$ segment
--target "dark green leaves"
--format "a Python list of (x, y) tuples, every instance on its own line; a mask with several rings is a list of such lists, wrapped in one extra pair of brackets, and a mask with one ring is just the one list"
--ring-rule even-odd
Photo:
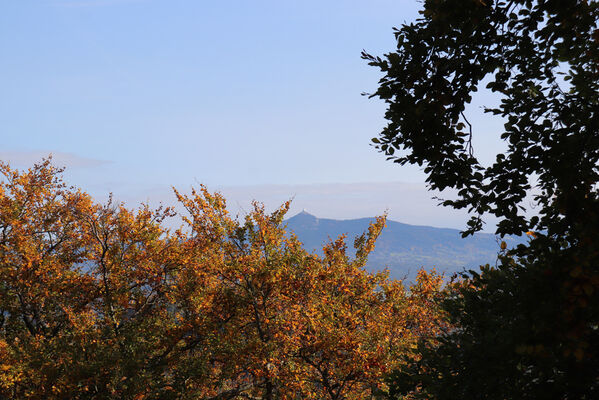
[[(538, 219), (539, 226), (532, 226), (524, 213), (518, 214), (507, 202), (525, 206), (523, 192), (529, 190), (528, 177), (539, 175), (538, 188), (556, 190), (558, 185), (564, 185), (565, 193), (570, 183), (579, 180), (597, 182), (596, 156), (589, 154), (581, 143), (565, 147), (563, 137), (574, 135), (597, 136), (597, 126), (589, 116), (596, 115), (599, 103), (597, 4), (580, 1), (549, 2), (516, 1), (439, 0), (426, 2), (421, 19), (396, 31), (397, 49), (381, 58), (363, 53), (363, 57), (384, 73), (378, 89), (373, 95), (385, 100), (389, 107), (385, 115), (389, 123), (373, 144), (395, 162), (425, 165), (431, 188), (462, 187), (471, 188), (462, 199), (476, 206), (473, 211), (479, 213), (485, 210), (505, 221), (497, 229), (498, 234), (521, 233), (529, 229), (546, 229), (547, 219)], [(506, 158), (497, 158), (493, 165), (484, 166), (474, 157), (470, 157), (471, 143), (467, 139), (465, 110), (480, 82), (491, 77), (486, 86), (502, 98), (499, 107), (487, 108), (486, 112), (506, 118), (505, 131), (496, 133), (511, 144)], [(582, 155), (585, 167), (570, 169), (565, 180), (545, 179), (562, 173), (564, 153)], [(473, 178), (471, 171), (484, 171), (483, 178)], [(546, 208), (536, 208), (539, 216), (550, 213)], [(565, 72), (571, 85), (558, 77)], [(471, 225), (466, 232), (475, 232)], [(494, 187), (488, 182), (498, 182)], [(473, 134), (478, 134), (474, 125)]]
[[(363, 54), (364, 58), (384, 74), (374, 95), (387, 102), (387, 124), (373, 145), (396, 163), (423, 165), (431, 190), (457, 189), (457, 197), (441, 203), (471, 213), (464, 236), (483, 229), (485, 214), (498, 217), (497, 234), (528, 234), (532, 241), (515, 249), (502, 249), (499, 268), (484, 267), (480, 272), (465, 276), (464, 285), (448, 296), (446, 307), (455, 329), (421, 344), (421, 358), (409, 361), (390, 378), (392, 398), (399, 398), (415, 389), (425, 399), (599, 399), (599, 253), (596, 239), (599, 234), (599, 1), (591, 0), (426, 0), (419, 20), (396, 31), (397, 49), (381, 58)], [(468, 122), (467, 107), (482, 81), (501, 101), (485, 108), (485, 112), (505, 119), (504, 130), (496, 133), (506, 143), (507, 151), (498, 153), (490, 165), (483, 165), (472, 150), (470, 136), (482, 133)]]

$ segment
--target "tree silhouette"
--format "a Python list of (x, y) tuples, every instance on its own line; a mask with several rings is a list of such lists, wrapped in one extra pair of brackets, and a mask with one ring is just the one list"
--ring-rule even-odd
[[(373, 96), (385, 100), (388, 124), (373, 142), (392, 162), (423, 165), (430, 189), (457, 188), (457, 198), (442, 202), (447, 206), (467, 209), (472, 215), (464, 235), (481, 230), (486, 213), (498, 217), (497, 234), (529, 234), (530, 242), (515, 249), (503, 249), (498, 268), (483, 267), (481, 273), (472, 272), (466, 284), (457, 286), (445, 305), (456, 328), (422, 345), (423, 358), (393, 375), (394, 396), (420, 386), (422, 395), (440, 399), (471, 398), (499, 399), (550, 398), (595, 398), (599, 389), (598, 327), (599, 321), (599, 247), (595, 242), (599, 225), (598, 181), (599, 177), (599, 3), (585, 0), (426, 0), (419, 20), (395, 30), (397, 49), (381, 58), (364, 53), (363, 57), (385, 74)], [(508, 146), (489, 167), (481, 164), (472, 146), (472, 136), (478, 134), (467, 118), (466, 107), (483, 81), (500, 99), (500, 105), (486, 108), (485, 112), (503, 117), (506, 121), (501, 136)], [(525, 214), (525, 196), (535, 187), (536, 215)]]

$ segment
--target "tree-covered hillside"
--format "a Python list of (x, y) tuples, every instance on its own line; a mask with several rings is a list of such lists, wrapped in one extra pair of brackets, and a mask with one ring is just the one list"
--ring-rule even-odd
[[(448, 275), (468, 269), (477, 269), (481, 265), (494, 264), (500, 251), (500, 240), (494, 235), (481, 232), (463, 239), (458, 229), (439, 228), (424, 226), (418, 226), (387, 220), (386, 225), (378, 239), (376, 247), (370, 256), (367, 265), (370, 270), (379, 270), (385, 267), (389, 269), (391, 277), (400, 279), (406, 277), (413, 280), (419, 268), (435, 269)], [(322, 248), (328, 239), (344, 234), (350, 238), (358, 235), (367, 228), (372, 219), (367, 218), (348, 220), (339, 220), (318, 218), (304, 211), (286, 220), (289, 230), (295, 233), (306, 249), (322, 253)], [(521, 238), (504, 237), (507, 247), (511, 248), (526, 240)]]

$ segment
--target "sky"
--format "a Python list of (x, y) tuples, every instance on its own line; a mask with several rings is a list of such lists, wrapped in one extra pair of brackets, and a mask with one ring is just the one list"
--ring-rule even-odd
[[(378, 56), (395, 48), (392, 27), (417, 19), (420, 2), (409, 0), (204, 1), (200, 0), (0, 0), (0, 159), (23, 169), (51, 153), (57, 165), (66, 166), (65, 179), (102, 201), (112, 192), (115, 198), (133, 206), (141, 202), (173, 204), (172, 185), (184, 193), (201, 184), (224, 193), (233, 212), (244, 214), (253, 199), (264, 202), (270, 210), (292, 197), (291, 215), (304, 209), (318, 217), (343, 219), (375, 216), (387, 211), (390, 219), (413, 224), (464, 228), (466, 215), (437, 205), (424, 185), (425, 176), (419, 168), (392, 164), (369, 144), (385, 124), (383, 103), (361, 94), (375, 91), (381, 74), (359, 57), (363, 49)], [(501, 123), (483, 115), (475, 98), (469, 118), (479, 131), (474, 142), (478, 157), (490, 159), (501, 143), (497, 138)], [(482, 93), (481, 102), (494, 100)]]

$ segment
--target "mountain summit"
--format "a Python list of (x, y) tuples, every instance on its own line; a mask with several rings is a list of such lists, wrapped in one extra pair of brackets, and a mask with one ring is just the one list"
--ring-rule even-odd
[(315, 216), (309, 213), (304, 209), (304, 210), (292, 217), (287, 220), (288, 227), (292, 225), (297, 229), (304, 230), (314, 230), (318, 229), (319, 219)]

